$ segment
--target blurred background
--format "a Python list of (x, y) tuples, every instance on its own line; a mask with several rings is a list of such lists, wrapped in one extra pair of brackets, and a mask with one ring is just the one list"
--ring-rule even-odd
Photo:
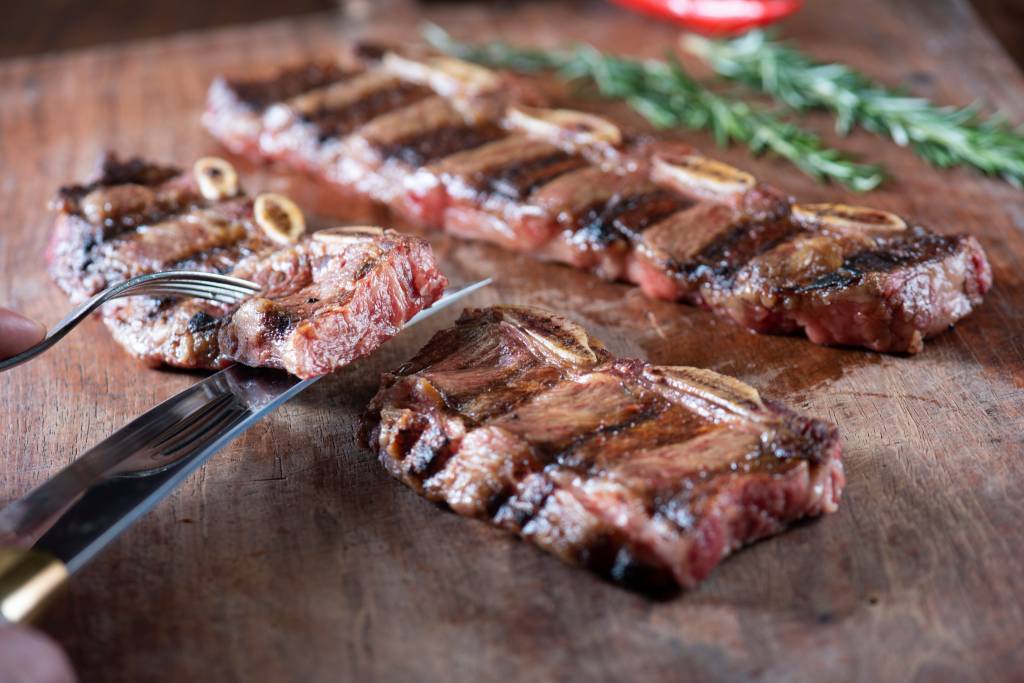
[[(410, 4), (416, 0), (220, 0), (213, 2), (205, 0), (24, 0), (4, 1), (5, 16), (0, 25), (0, 58), (43, 53), (231, 24), (255, 22), (285, 16), (342, 9), (358, 12), (371, 5), (376, 8), (383, 3)], [(968, 0), (1019, 65), (1024, 66), (1024, 0)], [(515, 4), (510, 0), (499, 0), (502, 5)], [(807, 0), (811, 2), (827, 2), (836, 0)]]

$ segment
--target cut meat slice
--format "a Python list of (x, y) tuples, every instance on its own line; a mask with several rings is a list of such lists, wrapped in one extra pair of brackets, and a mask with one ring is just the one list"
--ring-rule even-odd
[(754, 389), (732, 378), (696, 368), (652, 366), (637, 360), (615, 358), (577, 324), (540, 309), (497, 307), (465, 312), (454, 328), (438, 333), (416, 357), (385, 377), (364, 418), (361, 438), (379, 457), (389, 472), (431, 500), (444, 503), (460, 514), (486, 519), (571, 562), (582, 564), (606, 577), (647, 590), (670, 585), (693, 587), (730, 553), (754, 541), (779, 532), (794, 521), (836, 510), (844, 481), (836, 428), (762, 399)]
[(408, 320), (442, 296), (447, 282), (439, 271), (429, 244), (424, 240), (378, 229), (340, 228), (318, 232), (298, 246), (272, 254), (269, 258), (245, 265), (254, 272), (245, 276), (267, 286), (263, 293), (246, 301), (226, 318), (217, 333), (222, 356), (250, 365), (282, 368), (302, 378), (325, 374), (373, 352), (382, 343), (397, 334)]
[[(803, 333), (816, 343), (863, 346), (878, 351), (916, 353), (924, 342), (969, 313), (991, 286), (991, 268), (978, 242), (970, 236), (940, 236), (888, 214), (850, 207), (817, 216), (743, 171), (702, 156), (683, 144), (626, 133), (612, 122), (589, 113), (538, 108), (542, 98), (510, 77), (455, 60), (374, 53), (359, 77), (309, 91), (267, 109), (258, 132), (235, 108), (223, 107), (228, 80), (214, 83), (205, 120), (212, 133), (236, 148), (231, 120), (252, 133), (249, 144), (262, 154), (363, 193), (415, 223), (589, 270), (604, 278), (631, 281), (650, 296), (705, 306), (760, 333)], [(325, 138), (299, 111), (376, 82), (376, 100), (393, 103), (383, 109), (342, 107), (345, 128)], [(394, 94), (406, 91), (417, 93), (408, 102)]]
[(195, 270), (227, 273), (260, 283), (261, 293), (236, 307), (193, 299), (135, 297), (110, 302), (102, 308), (102, 318), (119, 344), (151, 365), (214, 369), (235, 361), (255, 366), (281, 368), (304, 378), (327, 373), (371, 352), (401, 329), (407, 320), (440, 297), (446, 284), (427, 241), (378, 228), (338, 228), (319, 232), (293, 245), (283, 247), (264, 232), (254, 214), (253, 200), (241, 195), (212, 201), (203, 197), (192, 174), (139, 161), (122, 162), (112, 158), (105, 161), (103, 177), (89, 185), (63, 188), (57, 204), (60, 211), (49, 250), (52, 276), (73, 298), (80, 299), (127, 278), (163, 270)]

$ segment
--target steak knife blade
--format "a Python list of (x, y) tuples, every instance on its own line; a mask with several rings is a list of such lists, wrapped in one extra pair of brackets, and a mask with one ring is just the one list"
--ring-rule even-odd
[[(302, 380), (281, 371), (254, 368), (235, 364), (206, 378), (150, 410), (104, 440), (34, 490), (0, 510), (0, 621), (22, 621), (37, 614), (70, 576), (80, 570), (106, 546), (175, 489), (217, 451), (269, 413), (316, 382), (320, 377)], [(492, 282), (489, 278), (446, 295), (405, 323), (406, 329)]]

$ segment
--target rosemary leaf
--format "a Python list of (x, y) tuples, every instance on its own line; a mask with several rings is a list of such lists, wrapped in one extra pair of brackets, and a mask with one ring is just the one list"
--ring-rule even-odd
[(900, 90), (889, 88), (842, 64), (817, 62), (784, 43), (770, 38), (763, 31), (754, 31), (733, 40), (713, 40), (689, 35), (682, 43), (688, 51), (703, 58), (721, 76), (754, 87), (796, 110), (823, 109), (836, 113), (836, 129), (844, 135), (857, 125), (875, 134), (888, 137), (901, 146), (907, 146), (936, 167), (966, 166), (1003, 179), (1017, 187), (1024, 187), (1024, 128), (1013, 129), (1000, 115), (984, 119), (977, 105), (962, 107), (938, 106), (923, 98), (911, 96)]
[(755, 155), (769, 151), (791, 162), (805, 173), (821, 181), (837, 182), (859, 192), (874, 189), (884, 180), (884, 173), (879, 166), (857, 162), (838, 150), (828, 148), (817, 134), (786, 121), (773, 112), (740, 100), (712, 92), (690, 76), (673, 56), (662, 60), (638, 60), (606, 55), (592, 46), (582, 45), (564, 50), (542, 50), (519, 48), (499, 42), (476, 45), (457, 42), (437, 25), (429, 25), (423, 29), (424, 38), (437, 49), (459, 58), (493, 67), (524, 72), (555, 71), (565, 80), (591, 82), (603, 97), (624, 101), (657, 128), (708, 129), (718, 145), (745, 144)]

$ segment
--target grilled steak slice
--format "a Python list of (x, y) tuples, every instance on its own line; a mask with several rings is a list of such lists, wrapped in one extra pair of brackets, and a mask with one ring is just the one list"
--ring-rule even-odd
[(257, 263), (246, 264), (253, 272), (244, 276), (265, 285), (265, 292), (244, 302), (228, 316), (217, 334), (222, 355), (249, 365), (282, 368), (303, 378), (327, 373), (371, 353), (385, 341), (396, 335), (408, 320), (442, 296), (447, 282), (439, 271), (429, 244), (421, 239), (377, 229), (339, 228), (314, 233), (309, 239), (292, 248), (277, 252)]
[(337, 228), (319, 232), (288, 247), (269, 238), (254, 216), (253, 200), (242, 195), (213, 200), (204, 198), (193, 174), (136, 160), (128, 162), (106, 159), (102, 176), (92, 184), (62, 188), (56, 203), (59, 213), (49, 250), (51, 274), (61, 287), (76, 301), (133, 276), (164, 270), (197, 270), (227, 273), (258, 282), (264, 290), (236, 307), (194, 299), (135, 297), (113, 301), (102, 308), (102, 318), (117, 342), (150, 365), (215, 369), (236, 361), (255, 366), (281, 368), (304, 378), (327, 373), (369, 353), (400, 330), (407, 320), (441, 296), (446, 283), (425, 240), (375, 228)]
[(653, 366), (638, 360), (616, 358), (578, 326), (560, 316), (538, 309), (498, 307), (465, 312), (454, 327), (436, 335), (415, 357), (393, 373), (386, 375), (364, 418), (361, 436), (391, 473), (430, 500), (444, 503), (460, 514), (488, 520), (569, 561), (583, 565), (611, 579), (646, 588), (696, 585), (728, 554), (756, 540), (779, 532), (796, 520), (836, 510), (844, 481), (836, 428), (762, 399), (754, 389), (732, 378), (696, 368)]
[(269, 92), (291, 72), (264, 82), (263, 91), (250, 82), (242, 89), (221, 78), (212, 86), (204, 121), (212, 133), (234, 149), (245, 148), (367, 194), (413, 222), (589, 270), (602, 277), (636, 283), (650, 296), (702, 305), (761, 333), (804, 333), (815, 343), (865, 346), (878, 351), (915, 353), (931, 337), (969, 313), (991, 286), (991, 269), (978, 241), (968, 236), (940, 236), (883, 212), (850, 207), (815, 213), (745, 173), (704, 157), (682, 145), (625, 133), (611, 122), (582, 112), (536, 109), (537, 95), (501, 74), (450, 59), (422, 56), (415, 59), (377, 50), (360, 64), (359, 75), (283, 97), (256, 121), (249, 106), (242, 115), (236, 103), (253, 90)]
[(258, 141), (262, 128), (262, 117), (265, 110), (277, 102), (348, 79), (358, 72), (358, 67), (345, 67), (333, 61), (321, 61), (302, 64), (282, 70), (264, 79), (218, 79), (212, 84), (209, 94), (209, 104), (223, 115), (207, 119), (205, 123), (226, 146), (236, 153), (254, 157), (259, 157)]
[(88, 184), (62, 187), (52, 204), (57, 216), (47, 251), (51, 277), (75, 302), (80, 301), (118, 282), (146, 273), (172, 269), (187, 269), (228, 272), (244, 257), (272, 252), (277, 247), (253, 221), (252, 200), (244, 195), (211, 202), (203, 197), (192, 173), (136, 159), (124, 161), (112, 155), (103, 159), (100, 177)]

